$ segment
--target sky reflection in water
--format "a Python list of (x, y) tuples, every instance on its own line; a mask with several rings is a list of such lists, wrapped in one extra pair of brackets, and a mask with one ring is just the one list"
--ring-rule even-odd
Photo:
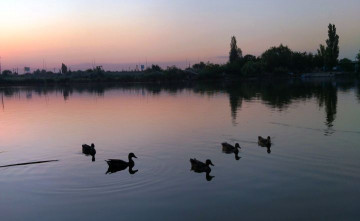
[[(155, 84), (137, 85), (83, 85), (70, 87), (1, 87), (0, 92), (2, 103), (0, 114), (0, 166), (34, 161), (59, 160), (49, 163), (0, 168), (0, 185), (2, 189), (0, 200), (0, 211), (5, 220), (32, 220), (45, 219), (50, 220), (81, 219), (94, 220), (116, 218), (122, 219), (155, 220), (161, 219), (182, 220), (208, 219), (212, 220), (235, 219), (293, 220), (316, 219), (339, 220), (355, 220), (360, 214), (357, 208), (360, 196), (358, 185), (360, 181), (359, 145), (360, 139), (360, 91), (358, 81), (337, 80), (318, 80), (312, 81), (227, 83), (201, 84), (174, 84), (163, 87)], [(131, 151), (137, 156), (134, 167), (106, 175), (108, 168), (105, 159), (126, 159)], [(214, 165), (210, 174), (214, 176), (209, 182), (205, 173), (199, 174), (191, 171), (190, 157), (203, 161), (210, 158)], [(222, 153), (221, 142), (240, 143), (239, 161), (233, 154)], [(96, 162), (83, 154), (81, 144), (94, 142), (96, 146)], [(269, 155), (269, 148), (257, 146), (257, 136), (271, 136), (274, 144)]]

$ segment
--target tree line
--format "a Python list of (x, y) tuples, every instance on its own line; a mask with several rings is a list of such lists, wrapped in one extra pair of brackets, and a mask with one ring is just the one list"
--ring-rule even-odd
[[(339, 38), (335, 24), (329, 24), (328, 29), (328, 37), (324, 44), (320, 44), (319, 48), (315, 54), (306, 52), (293, 51), (289, 47), (282, 44), (267, 50), (259, 56), (256, 56), (248, 54), (244, 56), (242, 50), (238, 46), (237, 40), (235, 36), (231, 37), (229, 56), (227, 64), (215, 64), (202, 62), (195, 64), (190, 68), (182, 70), (174, 66), (168, 67), (164, 69), (157, 65), (152, 66), (143, 71), (117, 71), (113, 72), (104, 70), (99, 66), (83, 71), (72, 71), (63, 63), (58, 73), (44, 70), (35, 70), (31, 76), (27, 75), (16, 76), (9, 70), (4, 70), (0, 78), (0, 82), (19, 81), (28, 81), (30, 82), (39, 80), (56, 81), (124, 81), (129, 82), (140, 81), (175, 81), (201, 79), (219, 79), (229, 77), (260, 77), (265, 75), (272, 76), (287, 76), (290, 74), (299, 74), (309, 72), (318, 72), (338, 70), (346, 72), (355, 72), (355, 65), (353, 61), (347, 58), (339, 59)], [(360, 71), (360, 50), (357, 56), (357, 71)]]
[[(235, 36), (231, 37), (229, 57), (228, 63), (224, 65), (216, 65), (208, 63), (206, 64), (202, 62), (198, 64), (193, 65), (193, 68), (202, 71), (209, 73), (221, 71), (229, 74), (243, 76), (256, 76), (266, 74), (264, 73), (275, 75), (286, 75), (290, 73), (297, 74), (307, 72), (317, 72), (339, 70), (347, 72), (355, 72), (355, 67), (354, 62), (347, 58), (344, 58), (338, 61), (339, 53), (339, 36), (336, 31), (336, 26), (333, 24), (329, 24), (328, 29), (328, 39), (325, 41), (325, 45), (321, 43), (316, 54), (304, 52), (293, 51), (287, 46), (281, 45), (276, 47), (272, 47), (257, 57), (249, 54), (244, 56), (241, 49), (237, 45), (237, 41)], [(357, 59), (358, 66), (360, 66), (360, 50)]]

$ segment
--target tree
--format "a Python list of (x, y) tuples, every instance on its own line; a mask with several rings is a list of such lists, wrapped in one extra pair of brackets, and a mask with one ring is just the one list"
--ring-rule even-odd
[(61, 70), (62, 73), (64, 74), (68, 73), (68, 69), (66, 65), (62, 63)]
[(325, 65), (326, 50), (324, 45), (320, 44), (320, 48), (317, 51), (317, 55), (315, 55), (314, 60), (315, 66), (319, 68), (323, 68)]
[(155, 65), (153, 64), (151, 68), (151, 70), (160, 72), (161, 71), (162, 71), (161, 67), (159, 65)]
[(349, 72), (354, 72), (354, 66), (353, 62), (349, 59), (348, 58), (344, 58), (339, 61), (340, 68), (341, 66), (342, 71)]
[(241, 70), (241, 72), (243, 75), (244, 76), (255, 76), (263, 74), (264, 70), (264, 67), (262, 63), (258, 61), (249, 61), (245, 63)]
[(12, 71), (10, 70), (4, 70), (2, 73), (2, 75), (7, 76), (12, 74)]
[(201, 63), (195, 64), (191, 67), (193, 67), (193, 69), (201, 70), (206, 68), (206, 64), (203, 62), (199, 62)]
[(275, 69), (280, 69), (278, 68), (284, 69), (288, 69), (291, 67), (292, 61), (292, 53), (293, 53), (288, 47), (281, 44), (279, 47), (273, 47), (264, 52), (261, 56), (261, 60), (265, 63), (266, 71), (270, 72), (274, 72)]
[(312, 53), (300, 52), (293, 52), (292, 55), (292, 59), (291, 68), (290, 68), (293, 72), (297, 73), (306, 71), (310, 71), (313, 69), (314, 65), (314, 57)]
[(238, 48), (237, 43), (237, 41), (235, 36), (232, 36), (230, 45), (229, 62), (232, 63), (233, 63), (240, 60), (242, 57), (242, 52), (240, 48)]
[(248, 54), (244, 56), (243, 59), (243, 63), (246, 64), (248, 62), (253, 61), (251, 62), (256, 62), (258, 60), (256, 56)]
[(339, 37), (336, 32), (336, 28), (334, 24), (329, 24), (328, 29), (328, 38), (326, 41), (325, 60), (325, 64), (327, 68), (331, 70), (336, 66), (338, 62), (339, 50)]

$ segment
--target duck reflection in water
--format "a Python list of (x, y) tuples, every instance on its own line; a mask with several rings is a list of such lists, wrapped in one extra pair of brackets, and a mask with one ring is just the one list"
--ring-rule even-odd
[(260, 135), (258, 138), (258, 145), (261, 147), (266, 147), (267, 149), (267, 153), (270, 154), (271, 154), (271, 148), (272, 142), (271, 144), (271, 139), (268, 135), (267, 139), (263, 138)]
[(240, 157), (238, 156), (239, 152), (239, 149), (241, 149), (240, 145), (237, 142), (234, 147), (233, 145), (232, 145), (225, 142), (226, 143), (222, 143), (222, 152), (227, 154), (231, 154), (234, 153), (235, 155), (235, 159), (238, 160), (242, 157)]
[(191, 170), (197, 173), (206, 173), (206, 180), (208, 181), (210, 181), (215, 177), (210, 175), (211, 170), (210, 165), (214, 166), (210, 159), (206, 160), (206, 163), (204, 163), (194, 158), (195, 159), (190, 159), (191, 166)]
[(107, 171), (106, 174), (110, 174), (118, 172), (126, 169), (129, 168), (129, 172), (130, 174), (134, 174), (139, 171), (137, 170), (133, 170), (133, 168), (135, 164), (132, 158), (137, 158), (134, 153), (129, 153), (128, 158), (129, 161), (128, 162), (118, 159), (110, 159), (106, 161), (108, 165), (109, 166)]
[(92, 160), (94, 163), (95, 159), (96, 152), (95, 147), (96, 146), (92, 143), (91, 145), (83, 144), (82, 147), (82, 153), (86, 155), (86, 156), (90, 156), (88, 155), (92, 156)]

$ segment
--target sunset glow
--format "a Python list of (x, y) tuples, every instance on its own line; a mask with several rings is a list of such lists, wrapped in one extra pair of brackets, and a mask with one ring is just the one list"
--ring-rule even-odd
[(360, 21), (360, 2), (356, 0), (349, 0), (341, 2), (333, 0), (309, 1), (250, 1), (246, 0), (240, 1), (231, 0), (225, 1), (163, 1), (136, 1), (124, 0), (120, 1), (108, 0), (101, 1), (69, 0), (37, 1), (15, 0), (3, 0), (0, 4), (0, 55), (2, 59), (3, 69), (27, 66), (34, 68), (43, 66), (45, 60), (47, 68), (59, 68), (62, 62), (72, 65), (94, 62), (101, 64), (145, 63), (146, 59), (150, 63), (172, 62), (176, 64), (187, 61), (194, 62), (201, 60), (223, 63), (228, 54), (230, 37), (235, 35), (244, 54), (260, 55), (266, 48), (284, 43), (294, 50), (315, 52), (320, 43), (324, 43), (327, 33), (326, 25), (330, 22), (336, 23), (340, 37), (340, 57), (354, 58), (360, 46), (360, 29), (356, 21)]

